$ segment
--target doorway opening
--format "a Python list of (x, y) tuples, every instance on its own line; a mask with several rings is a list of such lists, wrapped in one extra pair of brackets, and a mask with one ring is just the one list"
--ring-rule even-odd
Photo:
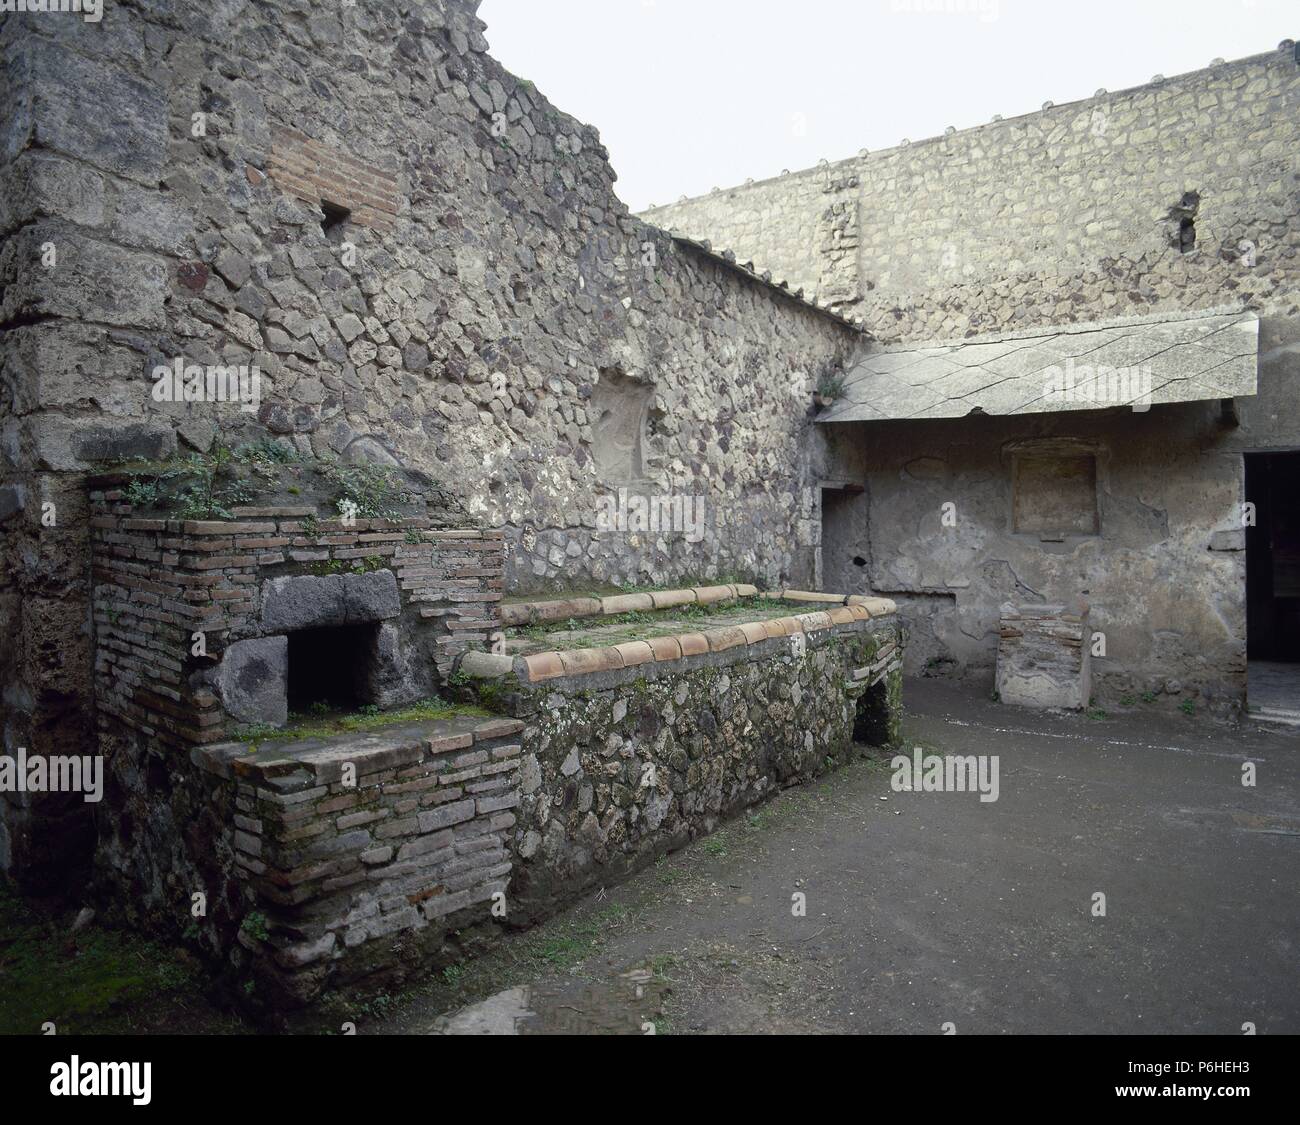
[(1300, 721), (1300, 452), (1245, 454), (1245, 480), (1248, 517), (1245, 530), (1246, 542), (1248, 697), (1249, 710), (1261, 717)]
[(886, 746), (889, 741), (889, 724), (888, 685), (883, 679), (866, 689), (856, 703), (854, 719), (853, 739), (856, 744), (876, 748)]

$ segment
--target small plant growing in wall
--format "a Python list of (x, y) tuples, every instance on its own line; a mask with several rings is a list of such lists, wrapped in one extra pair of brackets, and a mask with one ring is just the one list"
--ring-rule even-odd
[(815, 403), (821, 407), (829, 406), (843, 394), (846, 385), (845, 378), (842, 371), (834, 370), (823, 371), (817, 382), (814, 397)]
[(142, 478), (136, 478), (130, 481), (125, 491), (125, 498), (133, 507), (144, 508), (151, 508), (157, 503), (159, 492), (157, 481), (148, 481)]
[(128, 500), (134, 507), (172, 507), (179, 518), (189, 520), (232, 519), (231, 506), (249, 503), (257, 492), (248, 481), (240, 479), (235, 471), (237, 463), (249, 463), (243, 447), (238, 451), (217, 444), (207, 453), (193, 453), (183, 458), (175, 458), (149, 468), (133, 470), (125, 492)]
[(240, 930), (254, 940), (260, 942), (266, 942), (269, 938), (269, 931), (266, 917), (259, 912), (251, 912), (244, 917)]
[(399, 507), (410, 500), (410, 493), (392, 467), (367, 463), (348, 465), (328, 463), (323, 472), (338, 490), (336, 502), (340, 507), (346, 504), (360, 517), (393, 520), (401, 519)]
[(265, 482), (269, 486), (273, 486), (281, 480), (283, 466), (300, 460), (295, 450), (272, 439), (263, 438), (256, 442), (237, 446), (231, 453), (231, 460), (241, 466)]

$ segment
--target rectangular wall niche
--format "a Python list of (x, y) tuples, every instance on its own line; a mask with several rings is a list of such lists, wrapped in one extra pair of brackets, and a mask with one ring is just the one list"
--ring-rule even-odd
[(654, 394), (653, 386), (630, 378), (618, 370), (602, 368), (593, 393), (589, 412), (593, 420), (593, 454), (597, 473), (604, 484), (632, 484), (645, 478), (648, 410)]
[(1097, 535), (1100, 529), (1097, 495), (1097, 460), (1094, 453), (1076, 448), (1023, 449), (1014, 453), (1012, 488), (1013, 530), (1018, 533), (1036, 534), (1047, 540), (1062, 539), (1068, 535)]

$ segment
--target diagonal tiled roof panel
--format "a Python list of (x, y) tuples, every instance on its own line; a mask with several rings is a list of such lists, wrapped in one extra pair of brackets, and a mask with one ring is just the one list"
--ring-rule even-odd
[(822, 423), (963, 417), (976, 412), (998, 415), (1132, 407), (1140, 410), (1158, 404), (1219, 399), (1256, 394), (1258, 320), (1252, 312), (1212, 310), (1206, 312), (1040, 329), (1030, 334), (986, 336), (957, 343), (881, 349), (860, 355), (846, 376), (844, 393), (817, 420)]

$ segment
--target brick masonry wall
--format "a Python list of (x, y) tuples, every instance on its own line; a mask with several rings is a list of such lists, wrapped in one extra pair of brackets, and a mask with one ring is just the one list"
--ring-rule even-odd
[[(877, 152), (648, 211), (647, 220), (726, 247), (859, 316), (881, 341), (953, 338), (991, 331), (1229, 304), (1248, 305), (1276, 315), (1295, 315), (1300, 274), (1296, 147), (1300, 137), (1300, 68), (1290, 47), (1142, 86)], [(1169, 214), (1187, 192), (1198, 192), (1196, 253), (1183, 255), (1177, 247), (1178, 219)]]
[[(400, 935), (422, 934), (428, 944), (458, 925), (490, 922), (493, 894), (506, 895), (512, 864), (507, 845), (518, 799), (519, 720), (456, 720), (410, 734), (388, 733), (354, 741), (332, 740), (326, 748), (299, 752), (293, 746), (246, 755), (246, 748), (217, 748), (200, 756), (200, 765), (235, 784), (235, 813), (231, 825), (235, 862), (269, 925), (266, 943), (243, 942), (260, 959), (250, 970), (270, 990), (283, 989), (293, 1001), (313, 1000), (327, 983), (337, 989), (383, 968), (398, 968)], [(355, 785), (344, 782), (343, 764), (356, 766)]]
[[(659, 663), (530, 683), (521, 678), (497, 685), (491, 700), (514, 714), (490, 718), (464, 716), (310, 740), (200, 745), (185, 755), (160, 753), (159, 741), (115, 723), (105, 736), (109, 764), (98, 857), (109, 914), (156, 931), (185, 935), (220, 965), (240, 1001), (277, 1022), (318, 1001), (369, 995), (457, 958), (502, 926), (527, 926), (549, 915), (593, 885), (615, 881), (661, 854), (715, 828), (722, 819), (850, 758), (856, 738), (886, 745), (900, 737), (902, 633), (892, 612), (852, 614), (843, 606), (793, 617), (794, 630)], [(201, 918), (191, 912), (195, 893), (205, 898)]]
[[(301, 200), (318, 206), (323, 202), (349, 211), (351, 220), (363, 226), (376, 229), (391, 229), (402, 200), (396, 171), (380, 169), (312, 139), (293, 129), (276, 126), (272, 131), (272, 147), (268, 162), (268, 171), (276, 184)], [(251, 175), (261, 175), (253, 169)]]
[[(137, 518), (119, 488), (92, 489), (96, 696), (99, 713), (167, 743), (217, 743), (235, 726), (205, 677), (233, 641), (266, 635), (259, 623), (261, 585), (268, 577), (307, 573), (311, 566), (336, 561), (344, 570), (377, 559), (395, 574), (404, 602), (436, 634), (437, 666), (445, 674), (460, 651), (485, 645), (498, 627), (503, 543), (501, 533), (435, 529), (427, 517), (390, 521), (357, 519), (351, 528), (326, 519), (309, 535), (305, 520), (316, 515), (310, 508), (244, 508), (236, 521), (185, 521)], [(193, 653), (195, 632), (202, 632), (205, 655)], [(436, 695), (439, 685), (431, 678), (426, 695)], [(407, 542), (413, 532), (425, 541)]]
[[(453, 958), (457, 930), (493, 928), (508, 920), (508, 911), (493, 911), (493, 894), (507, 892), (512, 864), (508, 846), (516, 815), (521, 721), (464, 717), (302, 743), (218, 744), (195, 748), (189, 756), (160, 760), (153, 745), (119, 727), (109, 738), (108, 798), (101, 809), (100, 866), (104, 909), (113, 917), (194, 943), (217, 967), (241, 1003), (276, 1022), (329, 991), (337, 997), (355, 988), (366, 995)], [(204, 896), (203, 914), (191, 912), (195, 893)]]

